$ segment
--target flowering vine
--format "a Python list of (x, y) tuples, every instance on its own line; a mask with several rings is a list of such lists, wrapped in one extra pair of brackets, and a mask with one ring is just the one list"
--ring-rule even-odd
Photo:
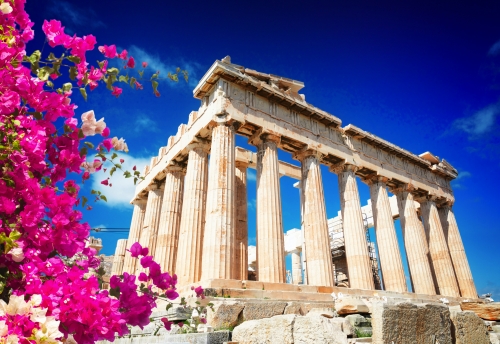
[[(0, 343), (92, 343), (102, 339), (113, 340), (115, 336), (128, 334), (130, 326), (145, 326), (148, 322), (157, 297), (173, 300), (178, 297), (176, 290), (176, 276), (161, 271), (159, 264), (137, 243), (132, 246), (131, 255), (140, 261), (143, 271), (138, 277), (127, 273), (111, 277), (109, 291), (100, 289), (97, 277), (88, 272), (98, 267), (100, 262), (94, 249), (85, 246), (91, 227), (82, 221), (82, 213), (75, 208), (88, 202), (84, 197), (79, 197), (79, 183), (67, 178), (71, 173), (80, 174), (83, 181), (89, 179), (91, 174), (101, 170), (104, 160), (113, 162), (109, 174), (121, 169), (122, 161), (114, 151), (129, 151), (123, 138), (109, 138), (110, 131), (103, 119), (96, 120), (93, 110), (81, 115), (81, 125), (75, 115), (76, 107), (71, 100), (74, 90), (87, 100), (87, 91), (104, 84), (113, 96), (119, 97), (123, 90), (115, 84), (124, 82), (137, 89), (142, 89), (143, 71), (139, 71), (139, 79), (129, 75), (128, 71), (136, 66), (135, 60), (124, 50), (118, 53), (115, 45), (97, 47), (105, 59), (94, 66), (87, 61), (86, 54), (95, 49), (98, 40), (92, 35), (80, 36), (66, 34), (60, 22), (55, 20), (45, 21), (42, 27), (49, 47), (62, 47), (65, 51), (58, 56), (51, 52), (45, 56), (38, 50), (27, 56), (26, 44), (34, 38), (33, 24), (24, 8), (26, 0), (0, 0), (0, 272)], [(155, 95), (159, 96), (157, 71), (149, 80)], [(100, 134), (103, 139), (96, 147), (85, 138)], [(178, 75), (188, 76), (186, 72), (179, 69), (166, 77), (176, 82)], [(110, 58), (123, 61), (123, 68), (108, 67)], [(122, 171), (125, 177), (140, 180), (140, 172)], [(107, 200), (102, 193), (92, 190), (98, 199)], [(89, 150), (95, 150), (94, 157), (89, 159)]]

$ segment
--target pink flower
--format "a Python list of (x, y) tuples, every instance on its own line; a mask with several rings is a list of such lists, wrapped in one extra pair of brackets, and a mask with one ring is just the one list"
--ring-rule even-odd
[(61, 26), (61, 22), (56, 20), (47, 21), (45, 20), (42, 26), (42, 29), (46, 35), (48, 42), (51, 47), (55, 47), (59, 45), (67, 45), (71, 38), (66, 34), (64, 32), (64, 27)]
[(109, 152), (113, 146), (113, 144), (112, 139), (108, 139), (110, 138), (103, 140), (102, 145), (103, 143), (103, 145), (107, 150)]
[(171, 329), (171, 325), (172, 327), (173, 322), (168, 321), (168, 319), (166, 318), (162, 318), (161, 321), (163, 322), (164, 326), (166, 329), (166, 330), (170, 331)]
[(147, 247), (144, 248), (137, 242), (133, 244), (130, 249), (131, 256), (135, 258), (139, 257), (141, 255), (145, 256), (147, 255), (149, 251)]
[(12, 214), (15, 210), (16, 208), (16, 204), (12, 201), (10, 197), (9, 198), (2, 196), (0, 196), (0, 212), (6, 213), (8, 215)]
[(123, 164), (125, 160), (124, 159), (120, 159), (120, 163)]
[(102, 185), (106, 185), (106, 187), (109, 183), (108, 184), (108, 179), (106, 179), (100, 182)]
[(123, 151), (128, 152), (128, 147), (123, 138), (118, 139), (117, 137), (113, 137), (112, 140), (112, 145), (115, 150), (119, 151)]
[(124, 49), (121, 53), (117, 55), (119, 58), (124, 60), (126, 59), (128, 54), (127, 50)]
[(133, 57), (130, 57), (128, 61), (126, 66), (130, 68), (134, 68), (135, 66), (135, 61)]
[(137, 89), (143, 89), (142, 83), (141, 85), (138, 81), (135, 81), (136, 90)]
[(109, 58), (113, 58), (117, 57), (116, 47), (115, 45), (111, 45), (109, 46), (105, 45), (103, 46), (99, 46), (98, 50), (106, 57)]
[(179, 296), (179, 295), (175, 290), (169, 289), (165, 292), (166, 297), (170, 300), (174, 300), (178, 298)]
[(145, 68), (149, 65), (148, 64), (147, 62), (142, 62), (142, 67)]
[(90, 174), (87, 170), (86, 172), (84, 172), (82, 176), (82, 180), (88, 180), (90, 178)]
[(101, 136), (102, 135), (104, 137), (108, 137), (110, 133), (110, 130), (107, 126), (102, 132)]
[(90, 111), (83, 113), (81, 117), (82, 119), (82, 130), (84, 135), (87, 136), (92, 136), (96, 134), (101, 134), (106, 127), (106, 123), (104, 122), (104, 118), (102, 118), (98, 121), (96, 121), (94, 112), (95, 111), (91, 110)]
[(117, 97), (118, 98), (122, 93), (122, 89), (118, 87), (114, 86), (113, 85), (113, 90), (111, 94)]

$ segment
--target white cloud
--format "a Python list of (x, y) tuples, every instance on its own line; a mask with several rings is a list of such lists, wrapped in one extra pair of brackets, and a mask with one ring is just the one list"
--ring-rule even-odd
[(472, 175), (470, 172), (466, 171), (459, 171), (458, 173), (458, 177), (451, 182), (453, 188), (457, 189), (458, 188), (463, 188), (463, 184), (462, 183), (464, 178), (468, 178), (472, 176)]
[(488, 54), (491, 55), (495, 55), (500, 54), (500, 40), (499, 40), (490, 48)]
[(135, 117), (137, 118), (134, 123), (134, 131), (143, 133), (145, 131), (157, 132), (159, 131), (157, 123), (148, 116), (143, 114), (140, 114), (142, 115)]
[(254, 198), (248, 201), (248, 208), (251, 210), (255, 211), (256, 209), (256, 199)]
[(247, 181), (256, 181), (256, 171), (252, 169), (247, 169)]
[(467, 133), (473, 136), (484, 134), (493, 129), (496, 117), (500, 114), (500, 102), (497, 102), (486, 107), (478, 111), (471, 116), (458, 119), (453, 123), (454, 127)]
[[(161, 55), (151, 53), (133, 44), (128, 50), (130, 56), (133, 56), (138, 66), (141, 66), (142, 62), (148, 62), (148, 68), (153, 73), (159, 70), (160, 74), (160, 77), (167, 77), (168, 72), (175, 73), (177, 67), (188, 72), (188, 85), (193, 88), (197, 85), (199, 80), (197, 76), (201, 69), (201, 65), (195, 62), (190, 62), (182, 60), (176, 61), (174, 62), (168, 61), (160, 56)], [(179, 75), (179, 82), (177, 83), (167, 80), (166, 84), (173, 87), (181, 83), (185, 83), (182, 75)]]
[[(124, 178), (123, 173), (117, 170), (109, 180), (113, 187), (106, 186), (101, 184), (101, 181), (105, 179), (109, 176), (110, 163), (106, 162), (104, 166), (108, 169), (106, 173), (98, 172), (92, 175), (92, 189), (100, 191), (104, 194), (107, 199), (107, 202), (103, 202), (104, 205), (111, 207), (124, 207), (129, 206), (131, 200), (135, 192), (135, 186), (133, 182), (133, 178)], [(119, 158), (115, 159), (117, 163), (120, 158), (124, 158), (124, 163), (122, 165), (123, 170), (127, 170), (131, 172), (133, 167), (136, 166), (137, 170), (142, 173), (144, 166), (150, 163), (150, 158), (137, 157), (137, 158), (129, 154), (120, 153)]]
[(95, 11), (90, 7), (78, 7), (73, 4), (63, 0), (51, 0), (49, 6), (47, 6), (47, 11), (49, 16), (53, 16), (61, 20), (64, 26), (69, 27), (69, 31), (75, 31), (72, 26), (83, 28), (93, 28), (104, 27), (106, 26), (98, 17)]

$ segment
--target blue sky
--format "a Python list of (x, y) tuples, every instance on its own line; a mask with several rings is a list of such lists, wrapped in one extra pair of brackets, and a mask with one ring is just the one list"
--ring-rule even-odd
[[(98, 118), (103, 117), (115, 136), (125, 137), (131, 152), (124, 158), (129, 166), (146, 164), (187, 119), (189, 112), (199, 107), (199, 101), (192, 97), (192, 88), (215, 60), (230, 54), (234, 63), (260, 71), (284, 76), (304, 82), (307, 101), (341, 119), (344, 125), (351, 123), (416, 154), (429, 151), (447, 160), (459, 170), (460, 176), (453, 183), (456, 199), (454, 209), (479, 294), (492, 291), (500, 299), (500, 229), (498, 212), (500, 161), (499, 113), (500, 109), (500, 3), (493, 1), (458, 2), (448, 1), (350, 1), (299, 1), (206, 2), (126, 1), (119, 2), (52, 0), (28, 0), (27, 9), (36, 24), (37, 38), (27, 49), (34, 50), (42, 45), (41, 25), (44, 19), (60, 19), (70, 32), (96, 35), (98, 44), (115, 44), (130, 51), (139, 62), (147, 61), (152, 68), (146, 72), (160, 70), (162, 75), (178, 66), (190, 72), (189, 83), (162, 82), (160, 86), (161, 98), (155, 98), (147, 84), (141, 92), (126, 88), (119, 99), (110, 96), (103, 87), (89, 94), (89, 102), (84, 102), (77, 94), (73, 97), (79, 106), (78, 115), (93, 108)], [(97, 204), (83, 216), (93, 227), (129, 227), (132, 208), (128, 204), (134, 186), (116, 180), (113, 187), (105, 189), (109, 202)], [(281, 179), (284, 229), (299, 227), (299, 195), (290, 178)], [(323, 168), (323, 176), (328, 217), (335, 217), (339, 208), (337, 177)], [(249, 177), (249, 240), (255, 242), (255, 173)], [(112, 255), (117, 238), (127, 238), (127, 233), (98, 233), (105, 243), (103, 253)], [(369, 197), (368, 187), (360, 182), (358, 186), (363, 205)], [(281, 152), (280, 159), (295, 163), (287, 153)], [(237, 144), (247, 147), (245, 138), (238, 138)], [(87, 183), (83, 193), (88, 192), (91, 183)], [(93, 59), (103, 58), (97, 53)]]

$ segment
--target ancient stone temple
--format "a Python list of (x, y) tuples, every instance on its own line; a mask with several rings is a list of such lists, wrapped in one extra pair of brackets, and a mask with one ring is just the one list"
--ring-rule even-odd
[[(449, 182), (458, 176), (456, 169), (447, 162), (428, 152), (416, 155), (350, 124), (342, 126), (340, 119), (306, 102), (305, 96), (298, 93), (305, 86), (302, 82), (259, 72), (234, 64), (227, 58), (214, 63), (194, 90), (194, 96), (201, 101), (200, 109), (190, 113), (187, 124), (181, 124), (176, 135), (172, 135), (144, 171), (145, 179), (137, 185), (136, 194), (132, 201), (134, 208), (128, 241), (119, 243), (115, 257), (119, 257), (122, 271), (133, 273), (139, 268), (126, 250), (136, 241), (149, 248), (163, 269), (178, 275), (179, 287), (196, 283), (215, 286), (215, 281), (240, 290), (248, 288), (247, 191), (247, 168), (257, 169), (257, 232), (255, 277), (262, 289), (291, 290), (286, 283), (284, 232), (281, 207), (280, 176), (287, 175), (299, 181), (303, 236), (302, 255), (307, 267), (303, 286), (295, 291), (333, 292), (335, 287), (334, 269), (325, 204), (324, 192), (328, 185), (323, 185), (320, 165), (326, 165), (338, 178), (344, 246), (349, 288), (368, 291), (376, 289), (358, 190), (358, 182), (369, 184), (372, 212), (384, 289), (389, 292), (407, 293), (409, 289), (405, 278), (401, 251), (406, 253), (413, 291), (419, 295), (476, 298), (477, 294), (453, 210), (454, 196)], [(404, 251), (398, 245), (391, 206), (388, 192), (394, 194), (404, 239)], [(256, 149), (252, 151), (235, 146), (235, 135), (245, 136)], [(292, 153), (297, 165), (279, 161), (278, 149)], [(302, 278), (298, 270), (293, 272), (297, 280)], [(294, 270), (300, 259), (297, 255), (294, 261)]]

